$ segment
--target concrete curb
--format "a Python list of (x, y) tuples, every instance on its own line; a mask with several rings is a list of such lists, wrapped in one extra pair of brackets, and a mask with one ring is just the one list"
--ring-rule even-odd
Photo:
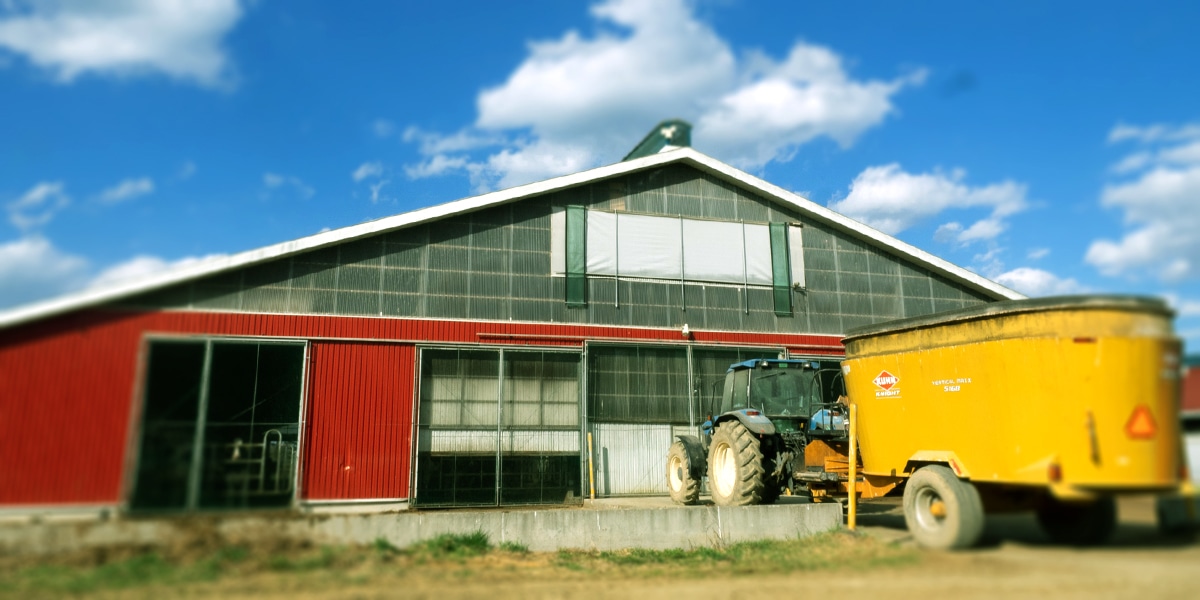
[(324, 545), (369, 544), (380, 538), (400, 548), (443, 534), (464, 534), (482, 530), (494, 544), (511, 543), (523, 545), (532, 551), (552, 551), (560, 549), (611, 550), (627, 548), (654, 549), (712, 547), (750, 540), (805, 537), (842, 527), (842, 507), (835, 503), (734, 507), (699, 506), (659, 508), (508, 510), (484, 510), (410, 511), (376, 514), (302, 516), (285, 514), (265, 515), (211, 515), (153, 519), (145, 518), (75, 523), (38, 522), (0, 525), (0, 555), (35, 555), (74, 550), (121, 546), (167, 547), (200, 536), (231, 544), (268, 539)]

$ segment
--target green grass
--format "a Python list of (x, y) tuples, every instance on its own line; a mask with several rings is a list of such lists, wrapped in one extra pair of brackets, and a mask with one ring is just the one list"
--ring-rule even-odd
[(479, 531), (467, 534), (443, 534), (429, 540), (420, 542), (413, 547), (416, 553), (426, 559), (441, 560), (449, 559), (458, 560), (485, 555), (493, 549), (486, 533)]
[(291, 578), (300, 577), (316, 586), (365, 584), (375, 578), (402, 578), (407, 576), (468, 578), (501, 573), (513, 577), (576, 578), (581, 576), (610, 578), (637, 577), (695, 578), (897, 566), (918, 562), (920, 553), (847, 532), (833, 532), (800, 539), (744, 542), (723, 546), (688, 549), (597, 551), (562, 550), (551, 553), (530, 552), (526, 545), (509, 542), (494, 546), (485, 533), (478, 531), (465, 534), (445, 534), (401, 548), (382, 538), (360, 547), (294, 548), (282, 551), (234, 546), (220, 547), (207, 556), (186, 558), (166, 556), (155, 551), (141, 551), (115, 559), (97, 559), (102, 564), (90, 565), (77, 557), (75, 564), (53, 564), (8, 568), (0, 564), (0, 597), (24, 598), (73, 596), (115, 590), (141, 590), (173, 589), (217, 581), (238, 581), (238, 577), (259, 573), (274, 573)]
[(559, 565), (575, 571), (604, 571), (614, 567), (623, 567), (632, 574), (695, 576), (718, 572), (725, 574), (744, 575), (766, 573), (782, 573), (794, 571), (834, 570), (852, 565), (856, 567), (880, 567), (913, 564), (920, 558), (915, 550), (885, 544), (847, 532), (832, 532), (798, 539), (747, 541), (716, 548), (702, 547), (688, 550), (676, 549), (659, 550), (631, 549), (616, 551), (561, 551), (555, 556)]
[(511, 542), (505, 542), (499, 545), (498, 549), (502, 551), (517, 554), (526, 554), (530, 552), (527, 545), (509, 541)]
[(162, 583), (169, 584), (184, 584), (215, 579), (220, 573), (220, 558), (216, 557), (180, 568), (161, 557), (158, 553), (150, 552), (92, 567), (46, 566), (35, 566), (9, 574), (0, 575), (0, 587), (20, 598), (25, 591), (55, 594), (78, 594), (103, 590), (117, 590)]
[[(271, 570), (280, 571), (298, 572), (328, 569), (338, 564), (340, 559), (350, 552), (347, 548), (326, 546), (321, 548), (317, 555), (303, 555), (296, 557), (276, 554), (268, 559), (267, 565)], [(353, 558), (348, 562), (358, 562)]]

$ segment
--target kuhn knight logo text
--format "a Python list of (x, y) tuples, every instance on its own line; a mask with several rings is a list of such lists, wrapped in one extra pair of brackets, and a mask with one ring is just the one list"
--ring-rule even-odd
[(880, 389), (875, 392), (876, 397), (889, 397), (900, 395), (900, 390), (895, 388), (899, 382), (899, 377), (883, 370), (871, 381)]

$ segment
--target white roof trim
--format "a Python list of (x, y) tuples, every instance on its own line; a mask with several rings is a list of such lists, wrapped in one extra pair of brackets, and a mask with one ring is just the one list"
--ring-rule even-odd
[(680, 162), (692, 165), (715, 176), (754, 190), (778, 202), (790, 204), (806, 213), (866, 240), (888, 247), (895, 253), (925, 264), (937, 272), (1004, 298), (1015, 299), (1025, 296), (824, 207), (707, 156), (689, 147), (679, 147), (636, 159), (408, 212), (232, 255), (208, 259), (143, 279), (100, 289), (92, 289), (0, 312), (0, 328), (5, 328), (159, 289), (183, 282), (384, 232), (425, 223), (570, 187), (670, 163)]

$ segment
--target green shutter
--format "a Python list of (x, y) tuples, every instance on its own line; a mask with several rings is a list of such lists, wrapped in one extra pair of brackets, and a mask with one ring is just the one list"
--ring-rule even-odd
[(787, 223), (769, 223), (772, 267), (774, 313), (779, 316), (792, 316), (792, 297), (790, 275), (787, 228)]
[(586, 246), (587, 216), (585, 208), (581, 206), (567, 206), (566, 211), (566, 302), (568, 307), (581, 307), (586, 306), (586, 269), (587, 261)]

